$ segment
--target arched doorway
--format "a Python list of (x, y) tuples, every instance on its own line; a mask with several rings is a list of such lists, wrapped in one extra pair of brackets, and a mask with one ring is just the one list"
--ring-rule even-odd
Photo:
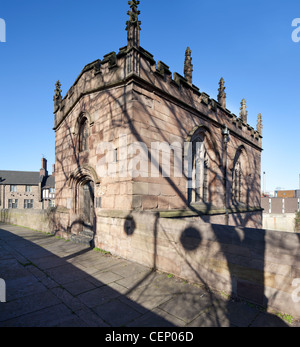
[(95, 202), (96, 198), (96, 187), (99, 187), (100, 181), (95, 171), (90, 166), (78, 167), (71, 175), (70, 174), (68, 185), (72, 193), (72, 198), (70, 222), (69, 230), (72, 235), (71, 239), (77, 242), (88, 244), (93, 246), (96, 233), (97, 224), (96, 211), (96, 206)]
[(94, 240), (96, 228), (96, 218), (94, 202), (95, 198), (94, 189), (94, 182), (86, 177), (84, 177), (77, 185), (75, 196), (75, 212), (76, 220), (72, 224), (72, 233), (71, 240), (75, 242), (85, 244), (94, 247)]
[(88, 181), (84, 181), (79, 185), (78, 194), (79, 199), (78, 204), (78, 211), (81, 217), (83, 226), (82, 230), (91, 231), (95, 230), (94, 229), (95, 209), (94, 202), (95, 198), (94, 187), (94, 182), (89, 180)]
[(80, 224), (79, 231), (86, 231), (91, 233), (91, 236), (94, 231), (95, 223), (95, 205), (94, 207), (95, 193), (94, 182), (87, 178), (85, 178), (78, 183), (76, 191), (76, 213), (80, 220)]

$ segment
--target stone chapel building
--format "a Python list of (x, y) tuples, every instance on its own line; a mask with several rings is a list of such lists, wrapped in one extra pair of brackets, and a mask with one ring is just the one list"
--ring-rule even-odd
[[(183, 75), (172, 73), (167, 65), (161, 61), (155, 62), (153, 55), (140, 46), (141, 23), (139, 19), (138, 0), (131, 0), (127, 25), (127, 45), (85, 66), (65, 96), (61, 95), (61, 83), (57, 82), (54, 98), (55, 162), (55, 202), (60, 228), (75, 237), (88, 230), (96, 238), (105, 237), (105, 230), (113, 235), (113, 227), (122, 230), (132, 211), (149, 211), (157, 214), (162, 218), (198, 219), (205, 222), (260, 228), (262, 224), (261, 191), (262, 118), (259, 113), (256, 130), (247, 123), (246, 101), (242, 99), (240, 116), (236, 115), (226, 108), (225, 81), (220, 79), (217, 101), (212, 98), (193, 84), (193, 67), (190, 47), (185, 52)], [(167, 159), (170, 154), (170, 166), (164, 166), (163, 158)], [(107, 172), (102, 176), (106, 164)], [(176, 172), (182, 167), (182, 174)], [(160, 145), (153, 147), (153, 142)]]

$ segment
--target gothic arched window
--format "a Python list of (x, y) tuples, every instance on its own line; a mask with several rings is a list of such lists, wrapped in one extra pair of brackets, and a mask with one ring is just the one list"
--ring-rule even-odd
[(191, 162), (189, 166), (189, 180), (188, 195), (188, 199), (190, 203), (198, 203), (202, 202), (204, 203), (208, 202), (208, 171), (209, 163), (208, 158), (203, 139), (200, 137), (198, 137), (192, 141), (192, 149)]
[(85, 151), (88, 149), (88, 122), (86, 118), (84, 118), (81, 122), (79, 130), (79, 150), (80, 152)]
[(233, 171), (233, 197), (235, 202), (240, 203), (242, 200), (242, 169), (240, 161), (238, 161), (235, 166), (234, 170)]

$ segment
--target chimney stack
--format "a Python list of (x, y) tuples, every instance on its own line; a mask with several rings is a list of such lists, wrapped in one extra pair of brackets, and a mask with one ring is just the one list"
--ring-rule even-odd
[(52, 167), (52, 176), (55, 176), (55, 164), (53, 164)]
[(41, 160), (41, 163), (40, 176), (48, 176), (47, 167), (47, 162), (46, 158), (43, 157)]

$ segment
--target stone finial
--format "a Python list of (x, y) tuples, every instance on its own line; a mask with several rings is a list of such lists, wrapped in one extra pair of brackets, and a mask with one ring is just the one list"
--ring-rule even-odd
[(184, 71), (184, 77), (187, 79), (188, 83), (192, 85), (192, 80), (193, 68), (191, 54), (191, 50), (188, 46), (185, 53)]
[(225, 82), (223, 78), (221, 78), (219, 84), (220, 88), (219, 86), (218, 92), (219, 90), (218, 97), (218, 101), (221, 106), (225, 109), (226, 107), (226, 95), (225, 91), (226, 87), (224, 86)]
[(138, 4), (139, 5), (140, 1), (136, 0), (132, 0), (127, 3), (130, 5), (131, 10), (126, 13), (129, 15), (129, 21), (126, 22), (127, 38), (128, 43), (127, 41), (128, 48), (132, 48), (133, 47), (138, 48), (140, 45), (140, 32), (141, 28), (140, 27), (141, 23), (138, 19), (138, 15), (141, 13), (137, 9)]
[(241, 112), (240, 113), (240, 117), (241, 119), (244, 124), (247, 124), (247, 117), (248, 113), (246, 109), (246, 101), (244, 98), (241, 103), (241, 109), (240, 107)]
[(137, 7), (140, 3), (140, 1), (136, 0), (130, 0), (132, 1), (128, 1), (129, 6), (130, 4), (131, 11), (128, 11), (127, 13), (129, 16), (129, 23), (134, 24), (138, 22), (138, 16), (140, 13), (141, 12), (137, 10)]
[(261, 113), (258, 114), (257, 125), (257, 130), (260, 135), (262, 135), (263, 126), (262, 123), (262, 117)]
[(56, 89), (55, 90), (54, 99), (53, 97), (54, 103), (54, 112), (57, 112), (58, 108), (59, 109), (62, 99), (62, 97), (61, 92), (62, 92), (61, 88), (61, 84), (59, 80), (58, 80), (55, 85)]

